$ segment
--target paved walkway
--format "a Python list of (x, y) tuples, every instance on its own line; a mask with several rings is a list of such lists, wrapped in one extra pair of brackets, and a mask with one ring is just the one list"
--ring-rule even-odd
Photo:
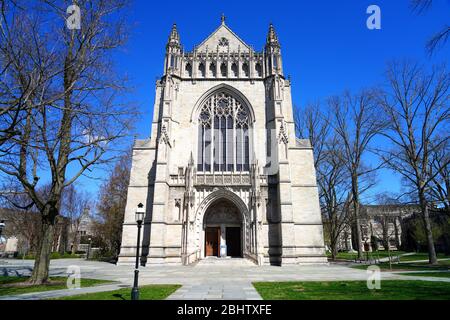
[[(185, 266), (171, 265), (161, 266), (151, 265), (140, 268), (139, 285), (156, 284), (179, 284), (183, 286), (173, 294), (169, 299), (261, 299), (251, 284), (252, 282), (277, 281), (306, 281), (367, 280), (367, 271), (351, 268), (349, 264), (311, 265), (296, 265), (279, 267), (273, 266), (257, 266), (247, 260), (237, 259), (212, 261), (208, 259), (195, 265)], [(78, 266), (81, 270), (81, 277), (86, 278), (101, 279), (117, 281), (118, 284), (72, 290), (63, 290), (10, 297), (3, 297), (3, 299), (45, 299), (77, 294), (92, 292), (114, 290), (121, 287), (130, 287), (133, 281), (133, 266), (118, 266), (104, 262), (88, 261), (80, 259), (60, 259), (51, 261), (50, 270), (50, 276), (67, 276), (67, 270), (69, 266)], [(0, 275), (30, 276), (34, 261), (26, 260), (0, 260)], [(382, 271), (382, 280), (410, 280), (443, 281), (450, 282), (450, 278), (404, 276), (399, 272), (390, 272)]]
[[(416, 254), (413, 252), (400, 254), (400, 255), (395, 253), (395, 251), (391, 252), (391, 261), (398, 261), (399, 256), (401, 261), (401, 257), (403, 257), (412, 255)], [(389, 262), (389, 257), (386, 257), (384, 258), (377, 259), (381, 262)]]
[(244, 259), (230, 259), (222, 260), (213, 257), (200, 261), (195, 267), (204, 277), (200, 282), (193, 284), (185, 284), (167, 299), (172, 300), (262, 300), (261, 297), (248, 279), (235, 280), (229, 278), (217, 277), (227, 273), (226, 270), (254, 267), (254, 263)]

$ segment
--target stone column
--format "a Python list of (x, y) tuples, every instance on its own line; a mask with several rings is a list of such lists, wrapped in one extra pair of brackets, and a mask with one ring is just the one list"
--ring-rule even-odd
[(221, 224), (220, 227), (221, 233), (219, 247), (220, 257), (223, 258), (227, 256), (227, 253), (226, 255), (222, 255), (221, 248), (223, 245), (226, 246), (226, 226), (223, 224)]

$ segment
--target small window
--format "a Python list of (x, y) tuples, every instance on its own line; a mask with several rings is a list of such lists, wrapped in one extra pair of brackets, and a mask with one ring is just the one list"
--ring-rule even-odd
[(209, 69), (211, 78), (212, 77), (216, 77), (216, 65), (213, 63), (211, 63)]
[(205, 65), (202, 63), (200, 63), (199, 68), (199, 70), (200, 76), (204, 78), (206, 73), (205, 69)]
[(258, 77), (262, 77), (262, 68), (260, 63), (257, 63), (255, 67), (256, 71)]
[(227, 67), (224, 62), (223, 64), (222, 62), (221, 67), (221, 76), (223, 77), (227, 77)]
[(231, 69), (233, 77), (238, 77), (238, 68), (236, 63), (233, 63), (231, 67)]
[(243, 72), (245, 77), (248, 77), (249, 75), (249, 67), (247, 63), (244, 63), (242, 66)]
[(177, 69), (177, 57), (176, 57), (173, 55), (171, 55), (170, 60), (170, 67), (174, 69)]
[(192, 67), (190, 63), (188, 63), (185, 68), (187, 78), (188, 77), (192, 77)]
[(278, 56), (275, 55), (273, 58), (273, 65), (275, 70), (279, 69), (278, 68)]

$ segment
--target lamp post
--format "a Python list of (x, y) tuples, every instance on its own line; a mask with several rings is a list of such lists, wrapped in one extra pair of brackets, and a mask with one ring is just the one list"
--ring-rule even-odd
[(1, 238), (3, 230), (5, 227), (5, 220), (1, 220), (0, 223), (0, 240), (1, 242)]
[(136, 259), (134, 275), (134, 282), (133, 287), (131, 293), (131, 300), (139, 300), (139, 294), (138, 281), (139, 271), (140, 241), (140, 237), (141, 229), (144, 218), (145, 212), (144, 205), (141, 203), (139, 203), (135, 214), (135, 218), (137, 223), (138, 231), (137, 238), (136, 255)]
[[(5, 227), (5, 220), (1, 220), (0, 223), (0, 245), (2, 241), (2, 234), (3, 230)], [(1, 258), (1, 254), (0, 256)]]
[(90, 253), (91, 249), (92, 238), (90, 236), (88, 239), (89, 243), (88, 250), (86, 258), (87, 261), (89, 258)]
[(5, 220), (1, 220), (0, 223), (0, 237), (1, 239), (2, 232), (5, 227)]

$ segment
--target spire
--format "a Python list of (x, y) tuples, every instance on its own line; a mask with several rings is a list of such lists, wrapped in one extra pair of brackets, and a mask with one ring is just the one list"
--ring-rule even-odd
[(171, 45), (175, 45), (179, 46), (180, 44), (180, 37), (177, 28), (176, 24), (174, 23), (172, 27), (170, 35), (168, 40), (168, 44)]
[(269, 46), (273, 46), (280, 47), (280, 46), (277, 35), (275, 31), (275, 29), (272, 23), (270, 23), (267, 38), (266, 45)]
[(224, 25), (226, 20), (226, 16), (222, 13), (221, 18), (221, 24)]

